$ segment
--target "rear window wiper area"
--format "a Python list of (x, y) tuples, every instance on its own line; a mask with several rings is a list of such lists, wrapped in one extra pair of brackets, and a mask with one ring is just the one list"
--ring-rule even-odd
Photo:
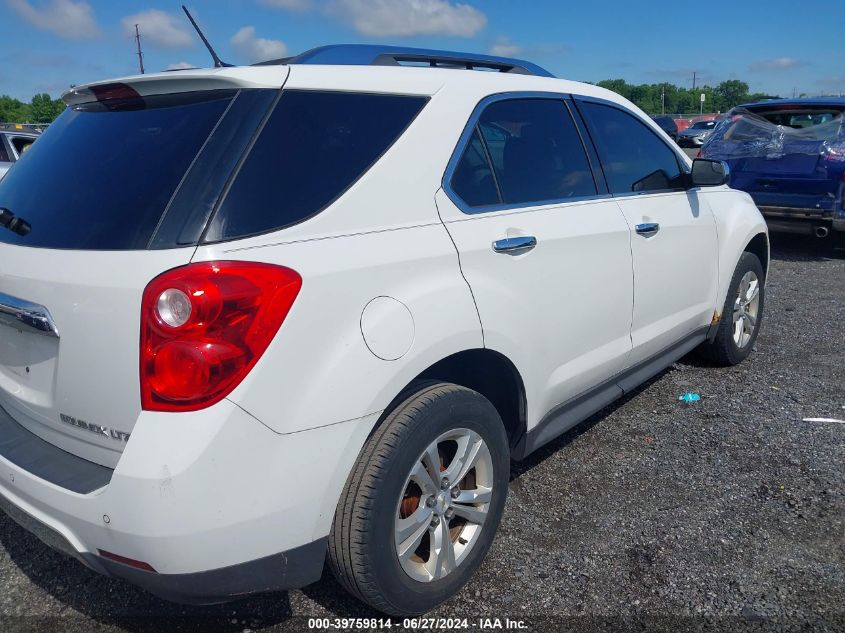
[(6, 228), (21, 236), (26, 236), (31, 230), (31, 225), (21, 218), (16, 217), (9, 209), (0, 207), (0, 227)]

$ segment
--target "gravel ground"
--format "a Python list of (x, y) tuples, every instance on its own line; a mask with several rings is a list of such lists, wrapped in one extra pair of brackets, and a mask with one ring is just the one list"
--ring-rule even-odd
[[(845, 306), (845, 252), (811, 240), (775, 235), (766, 316), (755, 354), (741, 366), (728, 369), (708, 367), (691, 358), (684, 359), (632, 395), (514, 467), (503, 525), (485, 565), (460, 595), (436, 611), (433, 616), (468, 618), (472, 630), (480, 617), (523, 619), (530, 630), (810, 630), (845, 631), (845, 424), (802, 422), (805, 417), (845, 418)], [(307, 617), (378, 617), (345, 595), (329, 575), (311, 588), (208, 608), (188, 608), (163, 602), (125, 583), (101, 577), (54, 552), (1, 515), (0, 526), (0, 631), (299, 631), (308, 629)], [(700, 403), (681, 405), (677, 397), (688, 390), (702, 394)]]

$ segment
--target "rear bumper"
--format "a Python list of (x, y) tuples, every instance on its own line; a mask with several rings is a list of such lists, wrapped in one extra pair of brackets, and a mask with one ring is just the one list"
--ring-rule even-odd
[(59, 533), (22, 510), (0, 494), (0, 508), (21, 527), (30, 532), (51, 548), (75, 558), (91, 569), (105, 576), (124, 579), (164, 599), (185, 604), (212, 604), (229, 601), (248, 594), (283, 590), (305, 586), (319, 579), (322, 573), (327, 546), (326, 538), (284, 552), (232, 566), (199, 572), (179, 574), (160, 574), (134, 568), (88, 552), (79, 552)]
[[(125, 579), (169, 600), (193, 603), (218, 603), (247, 594), (301, 587), (317, 580), (321, 576), (332, 518), (340, 493), (360, 449), (378, 414), (291, 435), (278, 435), (228, 400), (196, 414), (142, 414), (107, 485), (86, 494), (63, 488), (0, 455), (0, 504), (7, 514), (52, 547), (73, 556), (99, 573)], [(145, 571), (101, 556), (101, 550), (147, 564), (155, 571)]]

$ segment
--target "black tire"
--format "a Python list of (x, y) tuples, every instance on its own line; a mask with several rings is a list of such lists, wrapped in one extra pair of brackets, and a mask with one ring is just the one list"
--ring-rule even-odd
[[(365, 445), (341, 495), (329, 540), (329, 563), (337, 579), (351, 594), (380, 611), (393, 616), (409, 616), (424, 613), (457, 593), (478, 568), (490, 547), (503, 512), (509, 478), (510, 460), (507, 436), (498, 412), (486, 398), (474, 391), (454, 384), (429, 382), (418, 388), (395, 406)], [(444, 433), (457, 428), (468, 429), (478, 433), (487, 445), (493, 466), (493, 491), (483, 526), (464, 560), (450, 573), (438, 580), (423, 582), (413, 579), (401, 566), (395, 547), (395, 520), (407, 477), (425, 449)]]
[[(714, 339), (710, 342), (704, 344), (698, 349), (702, 356), (715, 364), (722, 366), (730, 366), (738, 364), (745, 360), (752, 351), (760, 329), (764, 315), (765, 301), (765, 276), (761, 262), (755, 254), (743, 251), (732, 278), (721, 314), (721, 319)], [(759, 280), (759, 303), (756, 322), (749, 340), (741, 348), (734, 339), (734, 325), (733, 320), (734, 304), (738, 295), (740, 282), (748, 272), (753, 272)]]

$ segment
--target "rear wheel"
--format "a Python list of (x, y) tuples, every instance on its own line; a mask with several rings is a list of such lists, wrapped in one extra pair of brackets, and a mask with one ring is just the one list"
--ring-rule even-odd
[(423, 387), (394, 408), (365, 446), (340, 498), (330, 539), (330, 564), (338, 580), (355, 596), (379, 610), (395, 616), (422, 614), (456, 593), (476, 571), (492, 543), (503, 510), (509, 475), (509, 456), (507, 438), (500, 417), (490, 402), (475, 391), (451, 384), (437, 383)]
[(743, 252), (733, 275), (721, 316), (721, 320), (714, 340), (702, 346), (700, 350), (705, 357), (722, 366), (736, 365), (746, 359), (752, 350), (761, 326), (765, 301), (765, 277), (761, 262), (757, 256), (748, 252)]

